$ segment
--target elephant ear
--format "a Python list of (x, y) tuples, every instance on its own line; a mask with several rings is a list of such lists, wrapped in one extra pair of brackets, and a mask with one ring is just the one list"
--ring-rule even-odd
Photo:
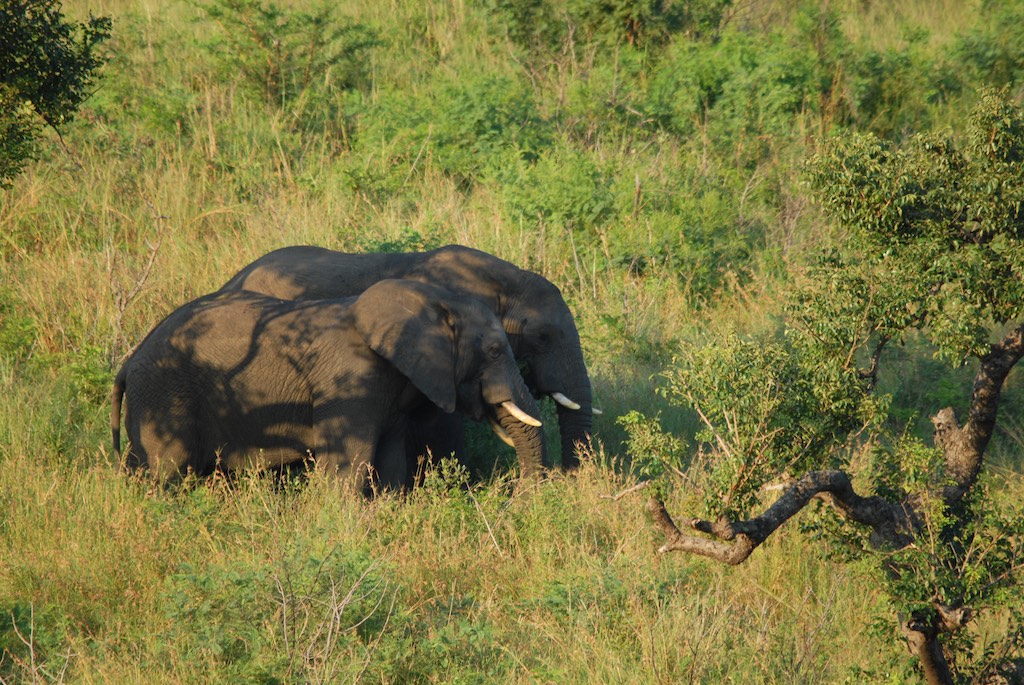
[(425, 395), (445, 412), (454, 412), (456, 402), (454, 321), (449, 310), (428, 285), (399, 279), (381, 281), (367, 289), (353, 304), (353, 313), (356, 329), (375, 353), (388, 360)]

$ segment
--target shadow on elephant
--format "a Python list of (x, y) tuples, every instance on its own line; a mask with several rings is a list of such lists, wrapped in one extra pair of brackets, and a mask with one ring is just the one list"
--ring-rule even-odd
[(508, 341), (495, 315), (479, 302), (430, 284), (386, 279), (356, 297), (310, 301), (289, 301), (245, 291), (214, 293), (180, 307), (151, 331), (117, 374), (112, 395), (111, 424), (115, 453), (120, 453), (120, 406), (125, 403), (125, 428), (130, 440), (124, 463), (131, 468), (145, 468), (159, 481), (175, 480), (185, 473), (205, 474), (259, 467), (277, 468), (312, 458), (316, 465), (364, 490), (372, 486), (407, 488), (413, 475), (407, 457), (406, 439), (411, 422), (458, 411), (477, 420), (495, 420), (513, 440), (525, 474), (537, 472), (546, 457), (537, 406), (520, 375)]

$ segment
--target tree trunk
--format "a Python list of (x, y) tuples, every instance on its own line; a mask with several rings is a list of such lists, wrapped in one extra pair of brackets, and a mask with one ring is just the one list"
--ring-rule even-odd
[(918, 658), (928, 685), (953, 685), (953, 677), (943, 652), (942, 646), (938, 638), (937, 629), (932, 625), (914, 619), (904, 625), (903, 630), (911, 653)]

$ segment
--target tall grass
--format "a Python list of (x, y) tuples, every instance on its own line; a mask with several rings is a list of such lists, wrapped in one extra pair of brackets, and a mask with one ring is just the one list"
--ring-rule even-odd
[(516, 492), (503, 477), (469, 489), (452, 488), (438, 476), (406, 498), (387, 495), (370, 502), (338, 496), (331, 485), (316, 479), (299, 487), (274, 488), (257, 475), (228, 484), (220, 478), (172, 491), (153, 490), (93, 456), (58, 466), (35, 457), (8, 454), (1, 480), (5, 522), (0, 573), (3, 603), (7, 677), (48, 679), (61, 671), (74, 681), (202, 682), (275, 676), (286, 680), (392, 682), (705, 682), (728, 679), (745, 682), (818, 682), (839, 680), (855, 666), (878, 663), (857, 633), (875, 601), (852, 570), (837, 570), (802, 551), (799, 537), (783, 538), (745, 569), (729, 570), (684, 558), (659, 559), (639, 501), (602, 499), (627, 483), (592, 461), (577, 475)]
[[(616, 417), (638, 408), (686, 437), (694, 425), (654, 392), (677, 343), (693, 344), (725, 330), (771, 328), (784, 292), (810, 252), (842, 235), (822, 225), (799, 182), (799, 163), (825, 119), (809, 100), (792, 112), (748, 120), (752, 99), (725, 113), (688, 118), (682, 86), (657, 100), (653, 72), (673, 57), (585, 42), (582, 32), (533, 54), (512, 43), (480, 2), (342, 2), (337, 15), (377, 30), (384, 39), (365, 61), (371, 85), (362, 90), (313, 92), (285, 107), (258, 99), (216, 59), (212, 44), (224, 38), (198, 2), (76, 0), (64, 4), (69, 16), (114, 15), (113, 57), (100, 89), (73, 123), (0, 199), (0, 677), (4, 682), (297, 682), (834, 683), (914, 679), (885, 629), (865, 630), (888, 614), (867, 570), (835, 565), (797, 528), (778, 536), (736, 570), (681, 556), (662, 556), (638, 498), (605, 499), (635, 482)], [(282, 485), (257, 474), (163, 490), (121, 474), (111, 460), (107, 412), (110, 379), (124, 355), (157, 321), (185, 301), (216, 288), (245, 263), (276, 247), (303, 242), (350, 250), (421, 248), (450, 242), (472, 245), (543, 273), (561, 288), (576, 316), (595, 387), (599, 449), (577, 474), (517, 488), (504, 469), (472, 486), (452, 471), (434, 474), (419, 491), (365, 501), (342, 497), (321, 480)], [(458, 163), (477, 110), (502, 114), (513, 106), (479, 83), (481, 74), (507, 79), (533, 103), (517, 115), (537, 121), (492, 134), (508, 144)], [(842, 21), (848, 36), (880, 48), (899, 44), (890, 11), (850, 2)], [(926, 20), (931, 2), (901, 4), (905, 21), (930, 27), (939, 46), (971, 19), (966, 5), (942, 4), (957, 23)], [(713, 73), (752, 60), (792, 59), (793, 50), (762, 54), (745, 45), (695, 63)], [(754, 3), (765, 43), (791, 25), (792, 2)], [(919, 350), (908, 348), (906, 392), (934, 380)], [(1007, 468), (1019, 466), (1020, 442), (1005, 441)], [(730, 87), (747, 88), (761, 77), (740, 74)], [(304, 0), (278, 3), (293, 12), (314, 9)], [(468, 83), (465, 98), (442, 96)]]

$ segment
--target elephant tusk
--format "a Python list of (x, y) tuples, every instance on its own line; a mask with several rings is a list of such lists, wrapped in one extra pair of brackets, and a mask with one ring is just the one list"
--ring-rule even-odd
[(491, 427), (495, 434), (506, 444), (514, 448), (515, 446), (513, 441), (497, 422), (491, 419), (490, 422)]
[(559, 392), (552, 392), (551, 396), (558, 404), (568, 409), (574, 410), (578, 410), (582, 407), (577, 403), (571, 400), (563, 394)]
[[(559, 392), (554, 392), (550, 395), (559, 405), (572, 410), (579, 410), (581, 406), (567, 397), (563, 394)], [(596, 408), (592, 408), (592, 414), (597, 415), (602, 415), (603, 411)]]
[(521, 422), (531, 426), (538, 427), (542, 426), (542, 422), (534, 418), (522, 410), (513, 401), (505, 401), (500, 404), (504, 408), (515, 418)]

